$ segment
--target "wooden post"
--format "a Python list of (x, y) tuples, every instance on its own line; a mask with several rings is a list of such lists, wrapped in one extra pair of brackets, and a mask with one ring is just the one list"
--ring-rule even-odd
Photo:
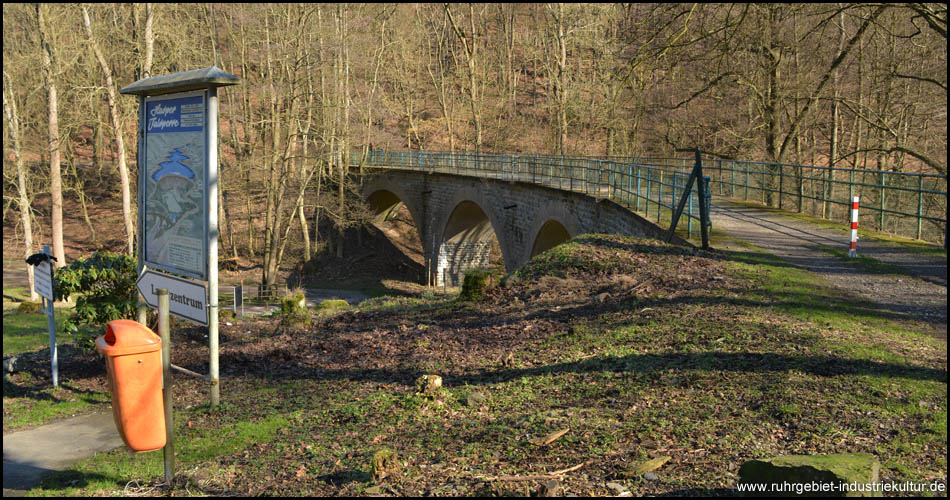
[(157, 289), (159, 333), (162, 341), (163, 399), (166, 435), (166, 444), (163, 450), (164, 458), (164, 477), (166, 485), (171, 486), (175, 473), (173, 405), (173, 385), (170, 358), (171, 347), (169, 317), (170, 306), (168, 288)]

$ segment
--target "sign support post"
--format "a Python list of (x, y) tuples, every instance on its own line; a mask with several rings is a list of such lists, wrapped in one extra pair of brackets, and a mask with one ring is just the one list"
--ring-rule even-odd
[(25, 259), (28, 265), (34, 266), (35, 289), (41, 298), (42, 312), (46, 313), (48, 318), (48, 329), (50, 345), (51, 378), (54, 389), (58, 386), (58, 357), (56, 341), (55, 324), (54, 294), (55, 286), (52, 264), (50, 260), (56, 257), (51, 257), (49, 245), (44, 245), (41, 253), (34, 254)]
[(210, 118), (208, 122), (208, 156), (209, 160), (208, 183), (208, 199), (209, 203), (208, 212), (209, 223), (208, 234), (210, 239), (208, 271), (209, 287), (209, 352), (210, 399), (212, 408), (220, 403), (219, 356), (218, 315), (218, 193), (217, 120), (218, 108), (217, 87), (209, 87), (208, 92), (208, 113)]
[[(138, 264), (137, 268), (138, 276), (141, 276), (144, 270), (144, 252), (141, 250), (144, 243), (145, 211), (141, 209), (141, 200), (143, 200), (145, 195), (145, 187), (142, 182), (138, 182), (138, 192), (139, 208), (137, 212), (138, 223), (137, 228), (137, 239), (138, 247), (136, 252)], [(145, 95), (139, 95), (139, 115), (137, 165), (140, 170), (146, 162), (144, 155), (145, 151), (145, 147), (141, 147), (145, 144), (145, 127), (141, 126), (145, 121)], [(140, 293), (138, 299), (137, 321), (144, 326), (147, 326), (147, 307)]]
[[(210, 395), (211, 407), (220, 403), (218, 312), (218, 185), (217, 122), (218, 106), (217, 87), (237, 84), (241, 79), (214, 67), (142, 79), (122, 89), (119, 93), (139, 95), (139, 268), (140, 282), (147, 272), (165, 271), (207, 281), (208, 299), (205, 319), (197, 322), (208, 325)], [(139, 298), (138, 321), (144, 324), (146, 318), (145, 299)]]
[(170, 357), (171, 349), (169, 308), (170, 310), (169, 290), (164, 288), (157, 289), (159, 333), (162, 343), (162, 374), (164, 419), (166, 436), (166, 443), (163, 449), (164, 461), (164, 476), (165, 482), (169, 487), (174, 479), (175, 463), (174, 449), (175, 439), (173, 417), (173, 386)]
[[(53, 266), (48, 259), (44, 264), (49, 267), (50, 297), (42, 297), (42, 301), (45, 306), (45, 311), (48, 317), (48, 328), (50, 345), (51, 375), (52, 383), (54, 388), (58, 387), (58, 353), (55, 328), (55, 316), (53, 290), (55, 286), (53, 278)], [(50, 246), (45, 244), (43, 248), (43, 254), (51, 255)]]

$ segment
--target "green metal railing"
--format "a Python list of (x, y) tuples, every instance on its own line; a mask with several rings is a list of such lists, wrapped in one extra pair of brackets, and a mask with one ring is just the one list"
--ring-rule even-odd
[(713, 191), (719, 195), (758, 201), (766, 205), (829, 219), (850, 222), (850, 205), (854, 196), (860, 196), (859, 226), (906, 237), (944, 243), (946, 234), (947, 194), (947, 177), (942, 175), (884, 171), (714, 159), (703, 159), (705, 171), (712, 179)]
[[(914, 173), (702, 158), (704, 174), (708, 187), (705, 193), (757, 201), (770, 206), (843, 222), (850, 222), (850, 207), (853, 196), (860, 196), (860, 226), (901, 236), (935, 242), (946, 242), (947, 202), (947, 175)], [(363, 166), (400, 168), (500, 178), (534, 183), (609, 198), (666, 226), (694, 162), (693, 158), (629, 157), (598, 157), (460, 152), (370, 151)], [(698, 191), (694, 186), (684, 214), (687, 218), (687, 235), (693, 237), (699, 224)], [(360, 154), (353, 154), (354, 165), (359, 164)]]
[[(419, 171), (456, 174), (532, 183), (609, 199), (656, 222), (660, 227), (668, 227), (673, 212), (686, 185), (691, 171), (638, 163), (629, 159), (610, 159), (529, 154), (518, 155), (494, 153), (411, 151), (387, 151), (375, 150), (369, 152), (363, 163), (363, 167), (410, 169)], [(690, 192), (683, 214), (686, 218), (685, 237), (690, 238), (699, 234), (698, 182)], [(351, 157), (353, 166), (359, 165), (361, 155), (355, 152)], [(709, 206), (709, 176), (704, 179), (707, 185), (705, 202)]]

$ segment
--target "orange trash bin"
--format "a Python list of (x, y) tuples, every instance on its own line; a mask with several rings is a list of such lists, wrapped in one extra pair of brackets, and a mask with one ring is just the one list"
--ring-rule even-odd
[(96, 338), (96, 350), (105, 356), (115, 422), (119, 433), (126, 445), (135, 452), (153, 451), (165, 447), (166, 439), (162, 386), (161, 338), (148, 328), (135, 321), (121, 319), (110, 321), (107, 325), (106, 335)]

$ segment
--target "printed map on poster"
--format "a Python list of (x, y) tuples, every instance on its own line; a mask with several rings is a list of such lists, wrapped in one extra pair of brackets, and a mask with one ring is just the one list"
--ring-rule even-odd
[(206, 261), (207, 257), (207, 229), (205, 125), (205, 95), (191, 93), (147, 99), (145, 114), (145, 172), (143, 177), (145, 206), (144, 223), (145, 233), (145, 264), (155, 267), (184, 274), (201, 279), (207, 279)]

